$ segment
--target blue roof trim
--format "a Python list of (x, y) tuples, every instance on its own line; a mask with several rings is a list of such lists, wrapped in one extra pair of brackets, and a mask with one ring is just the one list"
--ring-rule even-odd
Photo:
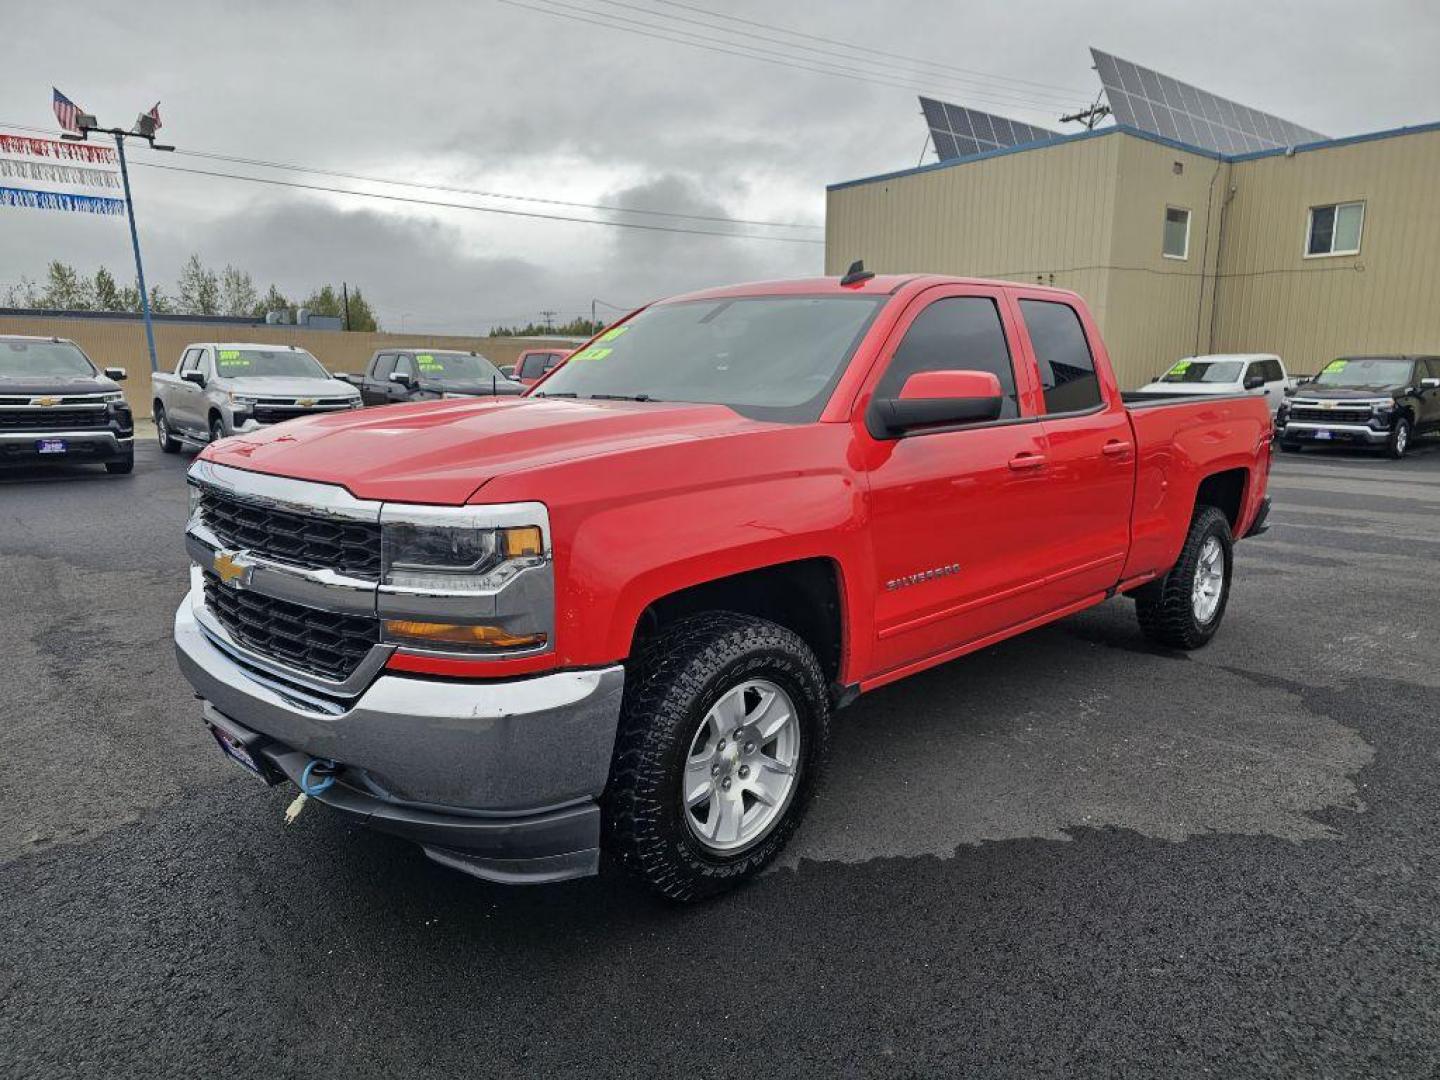
[(995, 150), (959, 158), (827, 185), (827, 192), (974, 163), (1011, 154), (1076, 142), (1117, 133), (1123, 133), (1154, 143), (1213, 160), (1228, 162), (1242, 162), (1291, 153), (1301, 153), (1412, 134), (1440, 131), (1440, 121), (1427, 124), (1389, 129), (1378, 132), (1305, 143), (1291, 147), (1229, 155), (1191, 145), (1127, 125), (1116, 125)]

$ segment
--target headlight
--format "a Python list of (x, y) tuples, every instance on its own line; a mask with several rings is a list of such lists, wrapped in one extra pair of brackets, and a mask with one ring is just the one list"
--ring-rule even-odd
[(363, 403), (362, 399), (358, 394), (348, 400), (347, 407), (351, 409), (356, 409), (361, 407)]
[(99, 400), (108, 405), (120, 403), (125, 401), (123, 392), (118, 391), (114, 392), (108, 392), (101, 394)]
[(230, 403), (235, 406), (246, 407), (254, 406), (258, 399), (254, 396), (241, 394), (234, 392), (229, 392), (227, 396)]
[(200, 513), (200, 501), (201, 493), (199, 485), (190, 480), (187, 484), (188, 496), (188, 521), (193, 524), (198, 520)]
[(494, 507), (430, 508), (395, 506), (382, 512), (382, 572), (379, 607), (386, 642), (444, 652), (487, 653), (535, 652), (549, 646), (554, 616), (553, 576), (548, 539), (548, 516), (541, 504), (528, 503)]

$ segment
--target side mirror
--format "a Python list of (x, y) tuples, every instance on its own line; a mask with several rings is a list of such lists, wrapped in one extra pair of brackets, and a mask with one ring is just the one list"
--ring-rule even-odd
[(1005, 402), (999, 380), (993, 373), (967, 370), (917, 372), (907, 379), (898, 398), (873, 398), (867, 413), (867, 427), (876, 438), (894, 438), (925, 428), (987, 422), (999, 418)]
[(409, 373), (399, 371), (390, 373), (389, 380), (410, 389), (414, 385), (414, 381)]
[(1253, 375), (1245, 378), (1243, 384), (1244, 389), (1248, 390), (1261, 389), (1265, 384), (1265, 380), (1263, 376), (1257, 375)]
[(1440, 388), (1440, 378), (1432, 377), (1428, 377), (1421, 380), (1420, 384), (1422, 389), (1431, 389)]
[(202, 388), (206, 385), (206, 377), (204, 373), (197, 370), (192, 370), (184, 372), (181, 376), (181, 379)]
[(104, 372), (105, 376), (113, 381), (124, 381), (127, 377), (127, 372), (125, 368), (121, 367), (105, 367)]

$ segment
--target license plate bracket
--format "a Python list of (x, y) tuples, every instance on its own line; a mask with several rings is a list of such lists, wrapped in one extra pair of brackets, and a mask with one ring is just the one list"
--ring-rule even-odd
[(41, 439), (36, 442), (36, 452), (41, 455), (60, 454), (68, 453), (68, 442), (63, 439)]
[(1327, 441), (1333, 439), (1333, 433), (1328, 430), (1317, 430), (1314, 434), (1315, 439)]
[(204, 722), (222, 752), (231, 760), (268, 786), (276, 786), (288, 778), (260, 751), (270, 740), (265, 736), (218, 722), (207, 715)]

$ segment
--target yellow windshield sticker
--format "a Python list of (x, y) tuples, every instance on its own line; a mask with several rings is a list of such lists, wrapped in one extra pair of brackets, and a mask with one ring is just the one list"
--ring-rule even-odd
[(240, 352), (237, 350), (221, 350), (219, 353), (219, 360), (224, 361), (240, 360)]
[(597, 341), (604, 342), (613, 341), (628, 331), (629, 326), (619, 326), (608, 331), (601, 336)]
[(577, 355), (572, 359), (579, 360), (597, 360), (602, 359), (609, 355), (613, 350), (609, 348), (593, 347)]
[(430, 370), (438, 370), (443, 369), (443, 364), (435, 359), (432, 354), (417, 354), (416, 359), (418, 365), (421, 369)]
[(1343, 371), (1347, 365), (1347, 361), (1338, 359), (1331, 362), (1324, 368), (1322, 373), (1337, 373)]
[(1190, 368), (1192, 361), (1188, 359), (1182, 359), (1175, 364), (1167, 374), (1177, 375), (1182, 374)]

